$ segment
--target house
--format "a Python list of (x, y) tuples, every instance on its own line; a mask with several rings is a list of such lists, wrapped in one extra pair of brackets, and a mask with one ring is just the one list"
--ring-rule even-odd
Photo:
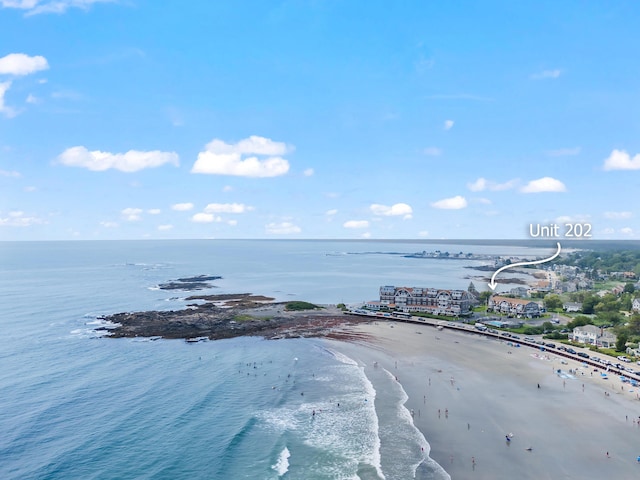
[(582, 309), (582, 303), (576, 302), (568, 302), (564, 304), (563, 305), (563, 310), (568, 313), (573, 312), (580, 312)]
[(617, 296), (618, 296), (623, 293), (624, 289), (624, 285), (617, 285), (617, 286), (612, 288), (611, 293), (612, 293)]
[(600, 327), (592, 325), (586, 325), (574, 328), (570, 338), (573, 341), (597, 346), (605, 348), (614, 348), (616, 343), (617, 338), (616, 335)]
[(395, 305), (391, 304), (388, 302), (383, 302), (375, 300), (373, 300), (364, 303), (364, 307), (370, 310), (378, 311), (381, 310), (391, 310), (395, 308)]
[(640, 298), (637, 298), (633, 300), (632, 305), (632, 311), (635, 312), (640, 313)]
[(382, 286), (380, 289), (380, 303), (385, 302), (395, 305), (396, 309), (406, 312), (425, 312), (437, 315), (462, 316), (471, 314), (470, 309), (472, 301), (472, 297), (467, 291), (461, 290), (450, 290), (421, 287), (406, 287)]
[(513, 288), (508, 292), (512, 295), (519, 297), (527, 297), (529, 294), (529, 289), (521, 286), (520, 286)]
[(492, 311), (514, 316), (531, 318), (540, 316), (540, 306), (538, 303), (528, 300), (505, 297), (497, 295), (493, 295), (488, 302), (488, 311)]

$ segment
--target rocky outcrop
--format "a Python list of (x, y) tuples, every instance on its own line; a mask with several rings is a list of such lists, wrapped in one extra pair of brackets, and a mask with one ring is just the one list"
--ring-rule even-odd
[(117, 325), (108, 329), (110, 338), (131, 337), (156, 337), (192, 339), (202, 337), (217, 339), (245, 336), (262, 336), (266, 338), (282, 338), (334, 335), (341, 325), (365, 322), (369, 320), (358, 317), (343, 315), (341, 310), (334, 307), (325, 307), (320, 310), (293, 312), (286, 311), (286, 303), (273, 303), (271, 298), (246, 294), (222, 295), (190, 296), (187, 300), (204, 300), (205, 303), (189, 305), (186, 309), (173, 311), (151, 311), (127, 313), (119, 313), (102, 318)]

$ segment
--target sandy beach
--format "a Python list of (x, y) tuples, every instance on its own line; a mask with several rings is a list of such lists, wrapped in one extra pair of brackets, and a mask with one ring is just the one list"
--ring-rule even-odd
[(362, 363), (366, 370), (383, 367), (395, 375), (409, 397), (405, 406), (414, 414), (414, 422), (431, 445), (430, 456), (446, 469), (453, 479), (475, 478), (480, 479), (574, 479), (637, 478), (640, 474), (640, 464), (636, 460), (640, 453), (640, 403), (637, 389), (622, 383), (614, 374), (605, 379), (593, 368), (527, 347), (515, 347), (507, 343), (473, 334), (445, 330), (439, 331), (430, 326), (381, 321), (349, 327), (361, 337), (369, 335), (370, 341), (332, 342), (334, 347)]

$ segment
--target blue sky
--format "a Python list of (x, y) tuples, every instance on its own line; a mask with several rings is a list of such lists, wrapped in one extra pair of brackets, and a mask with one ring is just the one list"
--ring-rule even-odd
[(0, 0), (0, 240), (191, 238), (527, 238), (529, 223), (588, 222), (595, 239), (638, 239), (640, 227), (637, 196), (640, 189), (640, 52), (638, 2), (533, 1), (390, 2), (376, 1), (220, 1), (160, 2), (148, 0)]

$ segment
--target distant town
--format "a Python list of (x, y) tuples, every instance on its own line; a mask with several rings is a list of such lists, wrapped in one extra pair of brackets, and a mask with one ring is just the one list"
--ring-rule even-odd
[[(590, 350), (614, 356), (625, 362), (640, 361), (640, 251), (599, 252), (575, 251), (551, 264), (543, 264), (535, 269), (527, 268), (534, 278), (530, 284), (495, 293), (489, 290), (479, 291), (472, 281), (466, 290), (441, 289), (436, 286), (380, 286), (378, 299), (366, 302), (359, 307), (364, 312), (374, 312), (378, 315), (405, 318), (417, 316), (448, 319), (465, 323), (475, 323), (486, 328), (502, 329), (530, 336), (537, 335), (569, 345), (587, 346)], [(521, 260), (516, 258), (435, 251), (406, 255), (412, 258), (436, 258), (481, 259), (491, 261), (490, 267), (495, 268)]]

